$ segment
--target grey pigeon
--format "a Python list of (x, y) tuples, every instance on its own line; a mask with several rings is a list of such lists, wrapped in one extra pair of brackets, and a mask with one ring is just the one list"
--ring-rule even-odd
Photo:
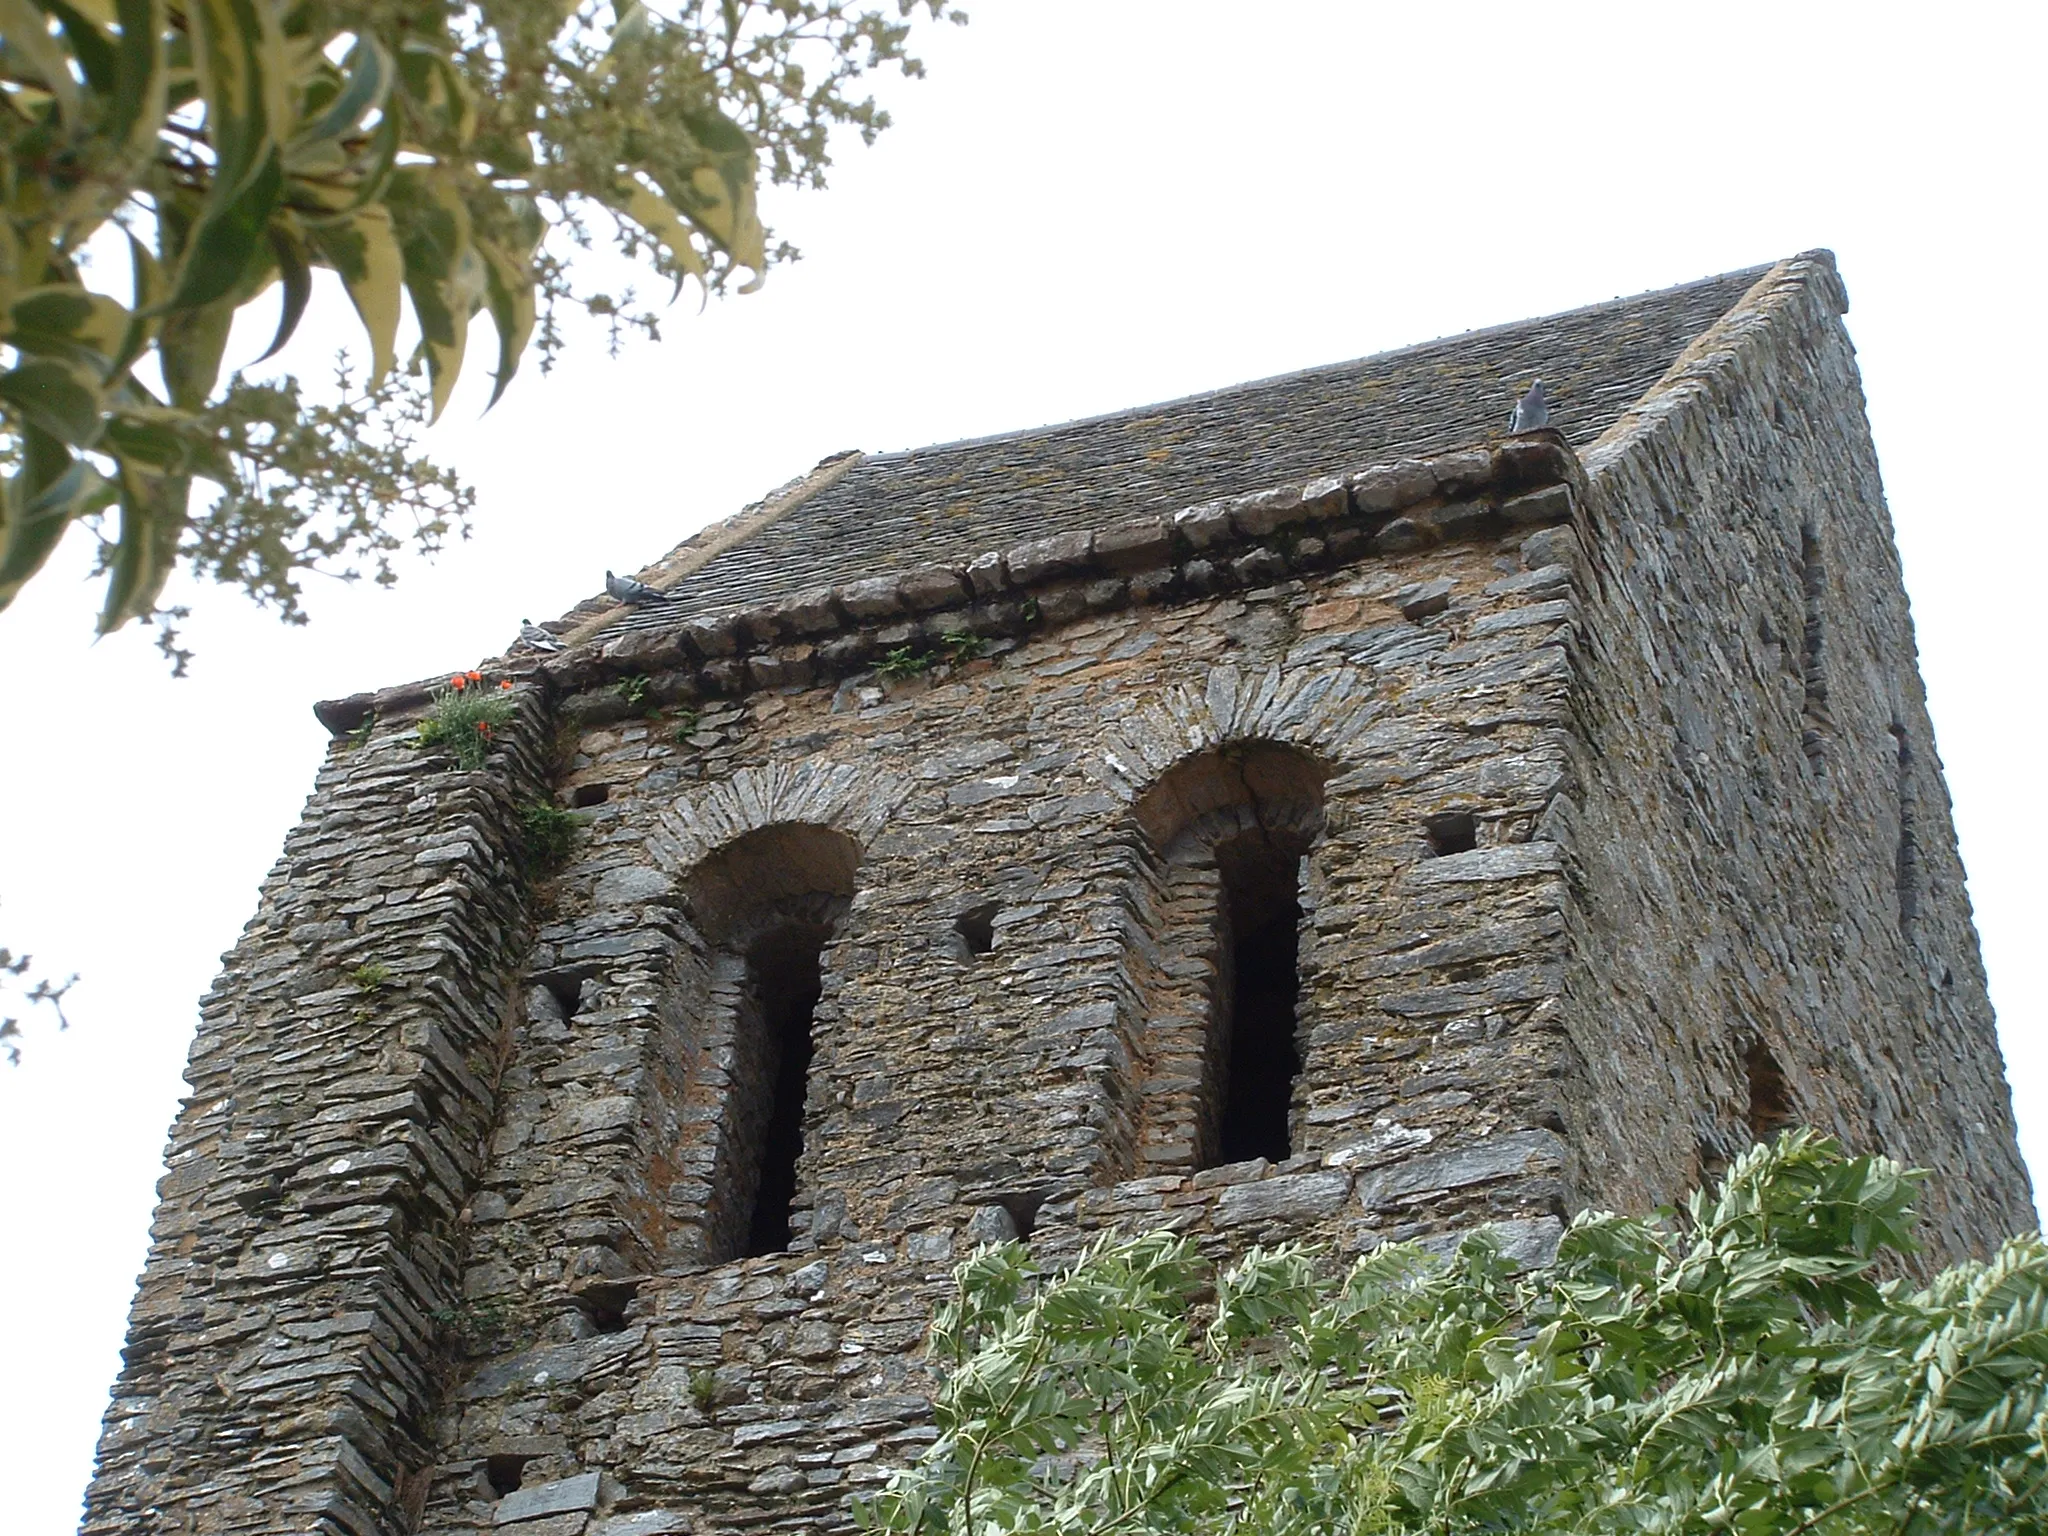
[(1542, 380), (1538, 378), (1513, 408), (1508, 431), (1513, 434), (1544, 428), (1549, 425), (1549, 403)]
[(530, 647), (543, 651), (558, 652), (565, 649), (559, 639), (546, 629), (534, 624), (530, 620), (522, 619), (519, 634), (520, 640)]
[(612, 598), (630, 605), (639, 605), (659, 600), (664, 595), (655, 589), (630, 577), (619, 577), (607, 568), (605, 575), (605, 590)]

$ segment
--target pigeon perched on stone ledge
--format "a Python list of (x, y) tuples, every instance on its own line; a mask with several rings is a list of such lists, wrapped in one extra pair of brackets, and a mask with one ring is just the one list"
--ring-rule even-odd
[(1516, 404), (1512, 411), (1508, 430), (1512, 435), (1549, 426), (1549, 402), (1541, 378), (1533, 382), (1528, 391)]
[(605, 573), (605, 590), (612, 598), (629, 605), (639, 605), (659, 600), (664, 595), (656, 589), (629, 577), (618, 577), (609, 568)]
[(554, 652), (562, 651), (564, 647), (560, 640), (548, 630), (534, 624), (530, 620), (522, 619), (519, 634), (520, 641), (535, 649)]

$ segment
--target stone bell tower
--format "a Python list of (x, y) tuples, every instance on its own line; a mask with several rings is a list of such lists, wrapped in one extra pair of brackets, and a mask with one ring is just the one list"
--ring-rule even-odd
[[(567, 648), (485, 663), (519, 708), (478, 772), (416, 745), (425, 684), (322, 704), (334, 749), (204, 1013), (84, 1529), (93, 1533), (596, 1536), (846, 1529), (855, 1497), (932, 1439), (921, 1335), (954, 1261), (980, 1241), (1017, 1237), (1057, 1256), (1104, 1228), (1175, 1227), (1216, 1253), (1295, 1236), (1344, 1252), (1490, 1227), (1525, 1262), (1543, 1262), (1572, 1209), (1673, 1200), (1757, 1137), (1796, 1121), (1930, 1168), (1929, 1263), (1982, 1249), (2033, 1219), (1833, 260), (1816, 252), (1774, 266), (1091, 421), (905, 453), (835, 458), (640, 573), (665, 596), (633, 610), (593, 600), (553, 626)], [(1506, 435), (1506, 407), (1539, 374), (1551, 388), (1554, 430)], [(542, 850), (563, 809), (574, 822), (564, 858)]]

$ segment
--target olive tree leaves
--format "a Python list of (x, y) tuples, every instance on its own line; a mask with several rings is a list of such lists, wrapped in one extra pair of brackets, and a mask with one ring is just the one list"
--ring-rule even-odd
[[(469, 492), (415, 452), (415, 429), (444, 410), (468, 357), (472, 320), (485, 313), (495, 334), (494, 404), (535, 344), (548, 362), (561, 337), (546, 315), (565, 302), (652, 331), (629, 297), (579, 289), (568, 252), (604, 239), (680, 288), (756, 287), (772, 258), (756, 206), (765, 144), (770, 181), (819, 182), (831, 126), (848, 123), (869, 138), (887, 119), (845, 87), (884, 62), (917, 72), (904, 50), (912, 10), (961, 19), (944, 0), (886, 0), (894, 14), (823, 0), (691, 0), (663, 13), (631, 0), (487, 0), (0, 0), (0, 145), (7, 218), (0, 227), (0, 609), (10, 603), (75, 521), (100, 529), (108, 579), (101, 632), (152, 612), (178, 559), (297, 615), (295, 574), (333, 560), (371, 561), (387, 580), (390, 554), (407, 543), (433, 545), (467, 515)], [(275, 354), (308, 313), (319, 269), (338, 277), (365, 335), (368, 365), (319, 416), (304, 405), (296, 382), (221, 378), (229, 330), (238, 312), (276, 288)], [(411, 366), (399, 373), (398, 338), (408, 308), (420, 338)], [(125, 246), (125, 283), (106, 281), (105, 253)], [(192, 516), (194, 485), (211, 488), (212, 507)]]
[(982, 1250), (957, 1270), (958, 1294), (935, 1318), (928, 1353), (946, 1378), (933, 1407), (938, 1439), (858, 1511), (868, 1530), (955, 1536), (1049, 1533), (1527, 1533), (1531, 1536), (1854, 1536), (2048, 1531), (2048, 1249), (2037, 1235), (2012, 1239), (1988, 1262), (1958, 1265), (1921, 1290), (1881, 1276), (1909, 1241), (1916, 1176), (1879, 1157), (1848, 1158), (1830, 1141), (1799, 1131), (1739, 1158), (1716, 1193), (1693, 1196), (1682, 1225), (1589, 1212), (1568, 1228), (1549, 1271), (1520, 1275), (1483, 1236), (1446, 1260), (1390, 1245), (1346, 1270), (1305, 1249), (1256, 1250), (1219, 1275), (1173, 1233), (1099, 1242), (1068, 1267), (1042, 1266), (1016, 1244)]

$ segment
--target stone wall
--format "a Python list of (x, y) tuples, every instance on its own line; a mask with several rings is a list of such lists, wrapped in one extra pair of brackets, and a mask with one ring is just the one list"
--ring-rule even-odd
[[(1051, 609), (1104, 584), (1101, 570), (1068, 569), (1035, 599), (1040, 615), (914, 677), (855, 670), (837, 684), (709, 697), (720, 656), (626, 680), (637, 704), (585, 671), (562, 713), (581, 722), (560, 787), (584, 829), (531, 959), (526, 1027), (507, 1075), (492, 1163), (471, 1206), (464, 1376), (438, 1429), (440, 1465), (424, 1528), (467, 1532), (531, 1509), (534, 1536), (573, 1530), (714, 1530), (781, 1522), (844, 1524), (847, 1500), (928, 1439), (921, 1332), (953, 1262), (977, 1241), (1025, 1230), (1043, 1251), (1066, 1251), (1103, 1226), (1177, 1225), (1219, 1253), (1255, 1240), (1314, 1235), (1345, 1251), (1494, 1222), (1516, 1250), (1539, 1257), (1566, 1209), (1563, 865), (1538, 825), (1567, 761), (1569, 612), (1555, 539), (1481, 501), (1452, 541), (1424, 530), (1449, 502), (1416, 479), (1420, 500), (1368, 512), (1378, 547), (1359, 565), (1264, 528), (1244, 534), (1272, 559), (1233, 579), (1246, 554), (1161, 540), (1149, 601)], [(730, 1024), (743, 983), (726, 927), (735, 913), (813, 897), (831, 901), (789, 1251), (728, 1261), (710, 1236), (744, 1063)], [(1287, 1158), (1206, 1168), (1192, 1126), (1220, 963), (1218, 850), (1250, 826), (1278, 830), (1300, 915), (1299, 1055)], [(1516, 489), (1516, 517), (1568, 515), (1572, 491)], [(850, 881), (830, 850), (856, 851)]]
[(1570, 1020), (1590, 1076), (1576, 1143), (1586, 1192), (1631, 1210), (1673, 1200), (1762, 1132), (1788, 1122), (1828, 1126), (1858, 1150), (1879, 1150), (1935, 1172), (1926, 1204), (1929, 1266), (1988, 1251), (2003, 1236), (2035, 1225), (1949, 810), (1917, 668), (1910, 620), (1833, 266), (1818, 258), (1781, 266), (1683, 357), (1667, 381), (1588, 453), (1584, 633), (1573, 758), (1577, 790), (1559, 827), (1575, 872)]
[(372, 1536), (404, 1528), (404, 1510), (419, 1508), (433, 1458), (426, 1425), (446, 1368), (437, 1344), (459, 1293), (463, 1262), (457, 1222), (481, 1163), (509, 1021), (509, 979), (526, 930), (518, 874), (518, 806), (542, 793), (536, 695), (526, 691), (527, 720), (507, 733), (491, 773), (460, 773), (390, 733), (363, 743), (337, 742), (246, 930), (207, 999), (186, 1074), (192, 1090), (174, 1126), (148, 1255), (82, 1527), (89, 1533), (317, 1531)]
[[(1019, 1235), (1055, 1258), (1104, 1230), (1174, 1226), (1215, 1254), (1297, 1236), (1352, 1254), (1393, 1238), (1445, 1244), (1479, 1225), (1541, 1263), (1575, 1205), (1667, 1200), (1770, 1125), (1795, 1116), (1943, 1170), (1935, 1253), (1972, 1249), (2030, 1216), (1831, 267), (1798, 261), (1778, 269), (1580, 464), (1555, 434), (1372, 468), (1081, 530), (658, 627), (584, 615), (567, 654), (515, 663), (524, 722), (488, 774), (460, 775), (410, 746), (420, 684), (320, 706), (345, 734), (207, 1014), (87, 1529), (614, 1536), (845, 1528), (850, 1502), (932, 1438), (922, 1331), (955, 1261), (979, 1242)], [(534, 886), (516, 860), (521, 807), (552, 794), (578, 824), (567, 864)], [(1294, 992), (1291, 1036), (1240, 1060), (1234, 1020), (1274, 1017), (1273, 976)], [(1278, 1074), (1286, 1091), (1248, 1131), (1233, 1087)]]

